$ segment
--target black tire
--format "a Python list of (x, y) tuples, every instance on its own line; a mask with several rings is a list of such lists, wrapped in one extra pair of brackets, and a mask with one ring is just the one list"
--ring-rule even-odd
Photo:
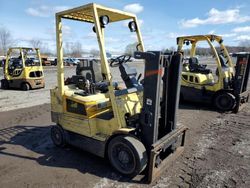
[(179, 103), (183, 103), (185, 101), (184, 98), (183, 93), (180, 93)]
[(51, 131), (51, 138), (54, 144), (58, 147), (64, 147), (66, 144), (66, 136), (65, 132), (62, 127), (58, 126), (60, 125), (54, 125), (56, 126), (52, 126)]
[(9, 83), (6, 79), (2, 79), (4, 80), (1, 80), (1, 88), (4, 89), (9, 89)]
[(141, 172), (146, 168), (148, 159), (145, 147), (144, 146), (139, 140), (131, 136), (117, 136), (111, 140), (108, 146), (108, 154), (109, 160), (111, 164), (117, 171), (125, 176), (129, 177), (133, 177), (137, 175)]
[(31, 89), (29, 84), (27, 83), (22, 83), (21, 86), (21, 90), (26, 91), (30, 90)]
[(218, 109), (222, 111), (229, 111), (234, 109), (232, 108), (234, 108), (236, 104), (236, 100), (234, 95), (230, 93), (226, 92), (222, 92), (218, 94), (215, 97), (214, 102), (214, 106)]

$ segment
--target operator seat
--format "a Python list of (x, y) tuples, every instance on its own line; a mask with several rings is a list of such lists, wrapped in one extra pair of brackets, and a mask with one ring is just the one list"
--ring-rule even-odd
[[(227, 71), (229, 69), (227, 64), (226, 61), (225, 56), (224, 58), (223, 54), (220, 54), (219, 56), (219, 60), (221, 65), (221, 69), (224, 71)], [(219, 76), (219, 71), (217, 67), (216, 71), (216, 75)]]
[(205, 74), (213, 73), (212, 72), (210, 69), (206, 69), (206, 65), (200, 65), (198, 61), (198, 58), (194, 57), (190, 57), (192, 58), (189, 58), (189, 66), (190, 72)]
[(76, 75), (83, 76), (87, 79), (91, 79), (92, 82), (95, 83), (99, 82), (103, 80), (100, 68), (100, 64), (95, 60), (90, 60), (86, 59), (77, 64), (76, 71)]
[(132, 67), (130, 67), (126, 64), (124, 63), (119, 65), (119, 69), (121, 74), (121, 78), (122, 78), (126, 86), (126, 89), (119, 90), (115, 91), (115, 95), (118, 96), (124, 95), (130, 93), (131, 93), (139, 91), (143, 91), (143, 87), (138, 81), (136, 78), (137, 73), (136, 68)]
[(130, 67), (126, 64), (124, 63), (120, 65), (119, 68), (121, 74), (121, 78), (122, 78), (127, 88), (127, 89), (135, 87), (137, 87), (139, 84), (136, 78), (137, 72), (137, 71), (134, 67)]
[[(76, 76), (85, 78), (83, 79), (85, 80), (89, 80), (90, 82), (95, 84), (95, 89), (100, 91), (104, 93), (108, 91), (108, 83), (104, 81), (103, 80), (102, 74), (101, 71), (101, 66), (98, 60), (88, 60), (86, 59), (79, 63), (78, 64), (76, 68)], [(112, 83), (116, 90), (118, 88), (118, 84), (115, 82)]]
[(23, 68), (22, 61), (20, 58), (15, 58), (10, 60), (8, 60), (13, 62), (11, 63), (10, 61), (9, 65), (8, 69), (9, 75), (11, 75), (12, 76), (14, 71), (17, 67), (19, 69)]

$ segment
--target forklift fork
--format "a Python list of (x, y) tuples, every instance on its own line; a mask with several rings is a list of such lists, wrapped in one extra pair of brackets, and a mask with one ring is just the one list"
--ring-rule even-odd
[[(183, 126), (177, 128), (177, 129), (166, 135), (152, 145), (152, 148), (150, 152), (150, 157), (149, 166), (148, 177), (147, 179), (149, 183), (153, 182), (156, 178), (158, 178), (163, 171), (174, 161), (181, 155), (184, 150), (185, 135), (186, 133), (187, 127)], [(174, 143), (176, 142), (176, 139), (179, 139), (181, 143), (178, 147), (173, 150), (167, 157), (159, 162), (158, 158), (159, 158), (162, 152), (168, 148)]]

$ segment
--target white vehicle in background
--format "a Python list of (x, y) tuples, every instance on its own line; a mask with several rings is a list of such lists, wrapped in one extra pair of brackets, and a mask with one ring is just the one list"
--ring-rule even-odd
[(74, 58), (65, 58), (64, 60), (64, 64), (67, 65), (77, 65), (80, 61), (78, 59)]

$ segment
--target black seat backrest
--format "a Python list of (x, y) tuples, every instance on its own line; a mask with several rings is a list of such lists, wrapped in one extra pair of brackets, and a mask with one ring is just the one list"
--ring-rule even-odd
[(199, 59), (195, 57), (191, 57), (190, 59), (189, 57), (189, 68), (191, 72), (206, 74), (212, 73), (213, 72), (209, 69), (206, 69), (206, 65), (203, 65), (199, 64), (198, 60)]
[(121, 64), (119, 67), (119, 68), (121, 75), (122, 78), (125, 83), (126, 87), (129, 88), (136, 87), (138, 86), (138, 82), (136, 78), (137, 72), (135, 68), (131, 67), (130, 67), (126, 64)]
[(189, 58), (189, 66), (190, 70), (196, 70), (199, 66), (198, 59), (196, 57), (193, 57)]
[(78, 64), (76, 68), (76, 75), (79, 75), (84, 76), (84, 77), (92, 82), (96, 83), (102, 81), (103, 81), (102, 75), (101, 72), (101, 66), (98, 60), (90, 60), (86, 59), (78, 63)]
[(193, 65), (197, 64), (198, 65), (199, 64), (198, 60), (199, 59), (195, 57), (191, 57), (190, 59), (189, 57), (189, 64)]

